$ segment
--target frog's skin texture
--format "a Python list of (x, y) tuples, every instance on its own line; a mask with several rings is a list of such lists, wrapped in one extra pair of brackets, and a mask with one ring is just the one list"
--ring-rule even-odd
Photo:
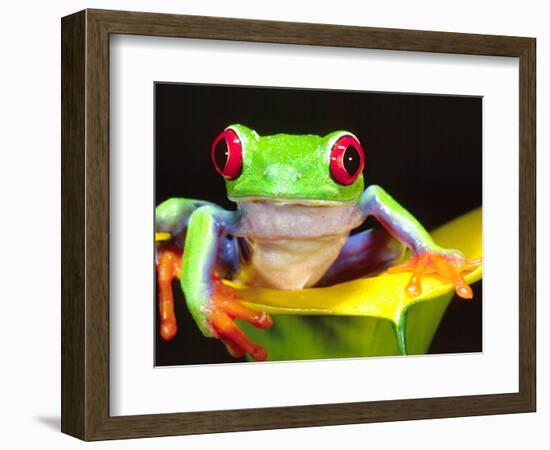
[[(269, 328), (273, 322), (268, 314), (251, 310), (241, 303), (237, 291), (222, 283), (221, 278), (231, 279), (245, 285), (290, 290), (329, 285), (377, 273), (385, 270), (413, 272), (406, 292), (413, 297), (421, 294), (421, 279), (424, 274), (434, 274), (454, 283), (458, 296), (471, 299), (472, 291), (464, 281), (464, 274), (474, 269), (481, 262), (468, 260), (459, 251), (440, 248), (419, 222), (380, 187), (374, 185), (365, 189), (362, 172), (364, 162), (363, 149), (353, 134), (346, 131), (336, 131), (325, 136), (280, 134), (263, 137), (245, 126), (236, 124), (228, 127), (213, 143), (212, 156), (216, 169), (225, 177), (228, 198), (237, 204), (236, 211), (228, 211), (210, 202), (174, 197), (156, 207), (156, 232), (166, 240), (159, 244), (157, 254), (161, 337), (171, 339), (177, 331), (171, 282), (178, 277), (189, 309), (203, 335), (220, 339), (234, 357), (247, 355), (257, 360), (267, 359), (266, 351), (247, 337), (235, 324), (234, 319), (244, 320), (260, 328)], [(374, 216), (385, 230), (369, 230), (350, 236), (351, 230), (362, 224), (368, 216)], [(406, 247), (411, 249), (412, 257), (397, 267)]]

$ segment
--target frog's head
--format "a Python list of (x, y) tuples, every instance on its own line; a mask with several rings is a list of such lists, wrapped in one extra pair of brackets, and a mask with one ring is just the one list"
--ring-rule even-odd
[(230, 199), (237, 202), (255, 200), (306, 203), (346, 203), (356, 201), (363, 191), (364, 185), (362, 173), (365, 159), (363, 150), (358, 140), (352, 133), (345, 131), (335, 131), (323, 137), (312, 135), (296, 135), (280, 134), (262, 137), (254, 131), (242, 125), (236, 124), (228, 127), (216, 138), (212, 146), (212, 158), (217, 171), (226, 179), (227, 194)]

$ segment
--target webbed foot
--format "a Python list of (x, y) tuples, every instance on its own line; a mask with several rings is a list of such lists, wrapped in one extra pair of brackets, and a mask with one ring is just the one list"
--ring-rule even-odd
[(467, 258), (460, 252), (456, 250), (438, 250), (433, 252), (427, 251), (418, 253), (403, 263), (388, 269), (387, 273), (413, 272), (406, 288), (407, 294), (413, 298), (421, 294), (421, 286), (422, 278), (426, 275), (433, 274), (441, 278), (445, 281), (454, 284), (456, 293), (460, 297), (464, 299), (469, 299), (473, 298), (473, 292), (469, 285), (464, 281), (464, 275), (476, 269), (481, 263), (481, 259), (473, 260)]
[(268, 313), (256, 311), (247, 307), (241, 302), (241, 298), (236, 290), (222, 283), (221, 279), (217, 276), (213, 276), (213, 294), (206, 311), (207, 320), (219, 339), (223, 342), (231, 355), (235, 357), (241, 357), (248, 354), (257, 361), (264, 361), (267, 357), (267, 351), (260, 345), (252, 341), (237, 325), (234, 320), (239, 319), (243, 320), (253, 325), (258, 328), (266, 329), (272, 326), (272, 319)]

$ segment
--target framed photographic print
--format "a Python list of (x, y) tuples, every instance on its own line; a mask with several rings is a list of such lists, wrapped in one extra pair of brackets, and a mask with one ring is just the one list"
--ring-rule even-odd
[(155, 436), (535, 411), (535, 39), (525, 38), (95, 10), (87, 10), (62, 18), (62, 431), (85, 440)]

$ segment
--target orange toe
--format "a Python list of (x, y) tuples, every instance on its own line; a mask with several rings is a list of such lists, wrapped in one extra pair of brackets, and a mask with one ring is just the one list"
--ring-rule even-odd
[(229, 352), (235, 357), (241, 357), (245, 354), (249, 354), (253, 358), (258, 361), (263, 361), (267, 359), (267, 351), (260, 345), (252, 341), (238, 326), (235, 322), (235, 319), (241, 319), (259, 328), (269, 328), (272, 324), (272, 319), (266, 312), (256, 311), (247, 307), (241, 302), (239, 294), (232, 288), (223, 284), (218, 278), (214, 277), (214, 292), (209, 306), (208, 321), (218, 336), (225, 345)]
[(177, 324), (175, 320), (171, 321), (169, 321), (161, 323), (160, 330), (161, 337), (165, 340), (170, 340), (174, 338), (177, 333)]
[(422, 252), (412, 257), (403, 263), (389, 269), (387, 273), (392, 273), (413, 272), (406, 288), (408, 296), (415, 297), (422, 293), (421, 285), (423, 277), (429, 274), (435, 274), (447, 282), (452, 283), (455, 287), (456, 294), (463, 299), (469, 299), (473, 298), (473, 293), (471, 287), (464, 281), (464, 274), (473, 270), (481, 264), (481, 260), (471, 260), (463, 256), (460, 252), (438, 253)]

